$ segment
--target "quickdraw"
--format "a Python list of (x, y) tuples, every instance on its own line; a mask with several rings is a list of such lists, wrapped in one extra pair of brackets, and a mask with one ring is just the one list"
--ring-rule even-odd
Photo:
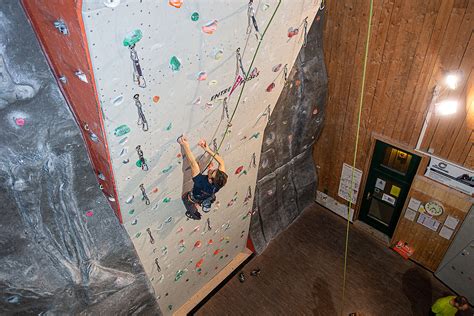
[(257, 167), (256, 162), (256, 153), (253, 153), (252, 156), (251, 161), (249, 165), (249, 169), (253, 167), (254, 168), (256, 168)]
[(131, 45), (130, 47), (129, 45), (130, 53), (130, 59), (132, 60), (133, 70), (133, 81), (137, 83), (139, 87), (144, 88), (146, 87), (146, 82), (143, 75), (138, 55), (135, 49), (135, 45)]
[(142, 171), (148, 171), (148, 169), (149, 169), (145, 159), (143, 155), (143, 151), (141, 149), (141, 145), (137, 145), (139, 146), (136, 146), (136, 150), (138, 155)]
[(239, 76), (239, 69), (242, 73), (244, 78), (246, 75), (246, 73), (243, 66), (242, 57), (240, 53), (240, 46), (236, 51), (236, 77)]
[(303, 47), (305, 48), (307, 44), (307, 34), (308, 20), (307, 22), (308, 18), (307, 16), (304, 20), (304, 36)]
[(148, 232), (150, 239), (150, 243), (153, 244), (154, 244), (155, 241), (152, 235), (151, 230), (152, 229), (148, 228), (145, 230)]
[(158, 258), (155, 258), (155, 262), (157, 269), (158, 272), (161, 272), (161, 268), (158, 261)]
[(135, 104), (137, 108), (138, 112), (138, 116), (137, 125), (141, 126), (143, 131), (148, 131), (149, 128), (148, 123), (145, 116), (142, 108), (142, 104), (139, 99), (139, 94), (135, 94), (133, 97), (135, 101)]
[[(248, 6), (248, 12), (247, 10), (248, 16), (248, 21), (247, 34), (250, 34), (252, 29), (252, 25), (257, 33), (261, 36), (255, 16), (256, 13), (254, 8), (253, 5), (253, 0), (250, 0)], [(257, 38), (258, 40), (258, 35)]]
[(207, 218), (206, 224), (209, 231), (213, 230), (212, 229), (210, 222), (210, 220), (211, 219)]
[(146, 205), (150, 205), (150, 201), (146, 193), (144, 186), (144, 184), (140, 184), (140, 186), (139, 187), (142, 193), (142, 200), (146, 202), (145, 203)]
[(227, 98), (226, 96), (223, 100), (223, 106), (222, 121), (225, 117), (227, 121), (227, 126), (230, 127), (232, 126), (228, 109), (228, 105)]

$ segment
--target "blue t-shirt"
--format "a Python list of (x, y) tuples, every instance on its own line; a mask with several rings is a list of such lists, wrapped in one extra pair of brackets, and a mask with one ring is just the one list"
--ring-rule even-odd
[(208, 180), (208, 176), (200, 173), (201, 174), (196, 175), (193, 179), (194, 184), (192, 192), (193, 196), (196, 200), (203, 201), (219, 191), (219, 188)]

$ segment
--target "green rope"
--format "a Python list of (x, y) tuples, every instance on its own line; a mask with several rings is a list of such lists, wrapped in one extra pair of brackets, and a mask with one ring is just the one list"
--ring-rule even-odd
[(344, 308), (345, 304), (346, 285), (347, 273), (347, 263), (349, 240), (350, 214), (350, 210), (352, 205), (353, 191), (355, 176), (354, 172), (356, 163), (359, 140), (361, 117), (363, 102), (365, 86), (366, 76), (366, 72), (368, 56), (369, 48), (369, 43), (371, 32), (371, 25), (373, 10), (373, 0), (370, 0), (370, 11), (369, 15), (367, 36), (365, 50), (364, 64), (363, 66), (362, 81), (360, 97), (357, 126), (355, 145), (354, 152), (352, 168), (350, 192), (349, 193), (349, 200), (347, 212), (347, 216), (346, 237), (345, 242), (344, 265), (343, 281), (342, 298), (341, 315), (343, 315)]
[[(251, 71), (258, 52), (261, 44), (267, 31), (273, 20), (280, 6), (282, 0), (279, 0), (279, 1), (263, 33), (262, 34), (255, 52), (252, 59), (251, 63), (247, 72), (245, 75), (246, 79), (248, 77)], [(236, 104), (236, 105), (232, 114), (230, 118), (230, 122), (232, 122), (234, 116), (240, 103), (241, 98), (247, 82), (245, 79)], [(224, 141), (229, 129), (229, 126), (227, 126), (222, 139), (218, 147), (218, 149), (220, 149)]]

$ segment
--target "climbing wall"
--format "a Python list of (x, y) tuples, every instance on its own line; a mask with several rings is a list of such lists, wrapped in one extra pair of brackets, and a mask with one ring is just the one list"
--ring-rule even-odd
[[(175, 311), (245, 248), (248, 233), (264, 129), (320, 5), (318, 0), (283, 1), (277, 0), (249, 1), (223, 0), (215, 1), (87, 0), (76, 2), (48, 2), (24, 0), (24, 4), (84, 134), (93, 161), (99, 175), (102, 168), (107, 172), (97, 179), (131, 238), (153, 287), (160, 306), (166, 314)], [(203, 171), (216, 167), (196, 144), (203, 139), (224, 158), (229, 176), (228, 184), (220, 191), (211, 211), (198, 222), (187, 218), (180, 196), (192, 188), (190, 169), (176, 140), (182, 134), (186, 135)], [(278, 143), (287, 143), (287, 138), (281, 138)]]
[[(83, 1), (82, 13), (95, 81), (103, 114), (106, 133), (124, 225), (132, 240), (153, 286), (163, 311), (173, 312), (230, 262), (245, 247), (248, 231), (263, 132), (272, 109), (276, 102), (319, 6), (319, 1), (255, 1), (249, 9), (248, 1), (124, 1), (110, 0), (105, 2)], [(176, 139), (184, 133), (192, 144), (191, 148), (200, 161), (201, 169), (205, 170), (210, 160), (196, 144), (203, 138), (224, 158), (229, 175), (228, 183), (218, 194), (212, 210), (199, 221), (187, 219), (181, 196), (193, 187), (190, 172)]]

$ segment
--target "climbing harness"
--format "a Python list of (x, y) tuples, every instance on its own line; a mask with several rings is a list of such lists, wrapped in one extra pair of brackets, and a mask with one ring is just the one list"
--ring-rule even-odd
[(145, 203), (146, 205), (150, 205), (150, 201), (146, 193), (144, 186), (144, 184), (140, 184), (140, 186), (139, 187), (142, 193), (142, 200), (146, 202)]
[(368, 23), (368, 28), (366, 41), (365, 52), (362, 76), (362, 80), (358, 113), (357, 127), (356, 132), (353, 161), (352, 168), (351, 181), (349, 193), (349, 200), (347, 208), (347, 218), (346, 233), (345, 244), (344, 261), (343, 280), (342, 293), (341, 316), (343, 315), (344, 310), (346, 289), (347, 269), (348, 250), (349, 244), (350, 213), (353, 197), (353, 191), (355, 180), (355, 167), (356, 163), (361, 123), (362, 108), (364, 99), (364, 95), (366, 76), (369, 48), (369, 41), (370, 41), (373, 10), (373, 0), (370, 0), (370, 9)]
[(142, 104), (139, 99), (139, 94), (135, 94), (133, 97), (135, 101), (135, 104), (137, 108), (138, 112), (138, 116), (137, 125), (141, 126), (143, 131), (148, 131), (149, 127), (148, 128), (148, 123), (145, 116), (142, 108)]
[(145, 230), (148, 232), (150, 239), (150, 243), (153, 244), (154, 244), (155, 241), (152, 235), (151, 230), (152, 229), (148, 228)]
[(143, 151), (141, 149), (141, 145), (137, 145), (136, 148), (137, 154), (138, 154), (141, 167), (142, 170), (144, 171), (148, 171), (148, 166), (145, 159), (143, 155)]

